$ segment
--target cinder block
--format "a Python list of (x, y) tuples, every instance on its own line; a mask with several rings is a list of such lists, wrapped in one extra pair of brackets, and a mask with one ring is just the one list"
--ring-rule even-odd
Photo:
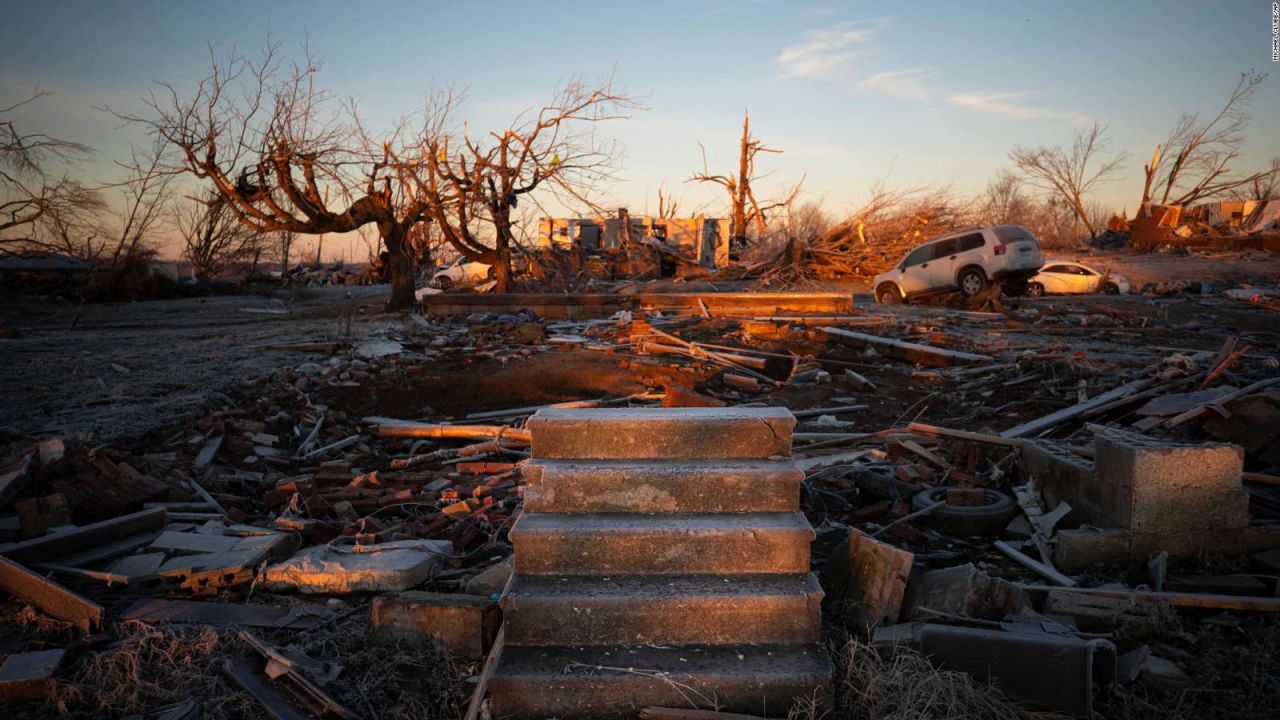
[(1224, 443), (1187, 444), (1164, 442), (1126, 431), (1109, 429), (1095, 437), (1095, 466), (1102, 502), (1111, 504), (1104, 514), (1121, 526), (1141, 531), (1171, 531), (1245, 527), (1248, 523), (1247, 500), (1239, 497), (1242, 492), (1243, 449)]
[(1128, 563), (1130, 556), (1130, 544), (1133, 534), (1129, 529), (1112, 529), (1082, 528), (1074, 530), (1066, 530), (1055, 533), (1053, 540), (1053, 557), (1055, 566), (1062, 572), (1068, 574), (1082, 573), (1096, 566), (1108, 566)]
[(501, 623), (501, 613), (495, 601), (488, 597), (458, 594), (412, 591), (375, 597), (371, 605), (371, 633), (375, 641), (387, 643), (401, 642), (420, 647), (434, 645), (448, 654), (473, 659), (481, 659), (486, 656)]

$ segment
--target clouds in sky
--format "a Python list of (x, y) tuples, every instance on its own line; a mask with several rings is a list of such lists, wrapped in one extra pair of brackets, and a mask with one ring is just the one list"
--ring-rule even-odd
[(830, 29), (811, 31), (804, 42), (784, 48), (776, 60), (784, 76), (830, 79), (849, 69), (856, 52), (853, 47), (872, 38), (872, 30), (857, 28), (848, 23), (843, 23)]
[(1075, 123), (1089, 122), (1090, 118), (1080, 114), (1029, 106), (1026, 102), (1043, 94), (1036, 92), (965, 92), (950, 95), (947, 100), (953, 105), (985, 113), (1018, 119), (1052, 119), (1065, 120)]
[(930, 68), (910, 68), (881, 71), (860, 77), (854, 59), (872, 54), (866, 47), (874, 38), (875, 33), (872, 29), (845, 22), (828, 29), (810, 31), (801, 42), (785, 47), (774, 61), (784, 77), (847, 82), (860, 90), (915, 102), (944, 101), (955, 107), (1011, 119), (1032, 119), (1063, 120), (1075, 123), (1086, 122), (1090, 119), (1083, 115), (1034, 106), (1031, 102), (1044, 94), (1037, 92), (1008, 92), (977, 90), (961, 92), (946, 91), (929, 82), (936, 73)]

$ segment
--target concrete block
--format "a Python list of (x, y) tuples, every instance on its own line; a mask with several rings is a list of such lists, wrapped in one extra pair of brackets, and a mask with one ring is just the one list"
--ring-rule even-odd
[(1023, 440), (1020, 444), (1021, 463), (1024, 474), (1035, 481), (1047, 507), (1052, 508), (1065, 501), (1074, 509), (1063, 527), (1085, 523), (1100, 525), (1109, 524), (1109, 519), (1104, 513), (1106, 504), (1100, 494), (1101, 488), (1094, 487), (1094, 467), (1092, 461), (1078, 456), (1059, 443), (1046, 440)]
[(472, 659), (484, 659), (502, 623), (502, 616), (497, 604), (490, 597), (458, 594), (413, 591), (375, 597), (371, 605), (371, 636), (377, 643), (405, 643), (419, 647), (433, 645), (448, 654)]
[(506, 643), (514, 645), (751, 644), (819, 643), (821, 639), (821, 601), (824, 593), (812, 573), (800, 575), (586, 576), (516, 576), (500, 602), (507, 625)]
[(406, 540), (370, 545), (342, 546), (331, 547), (326, 545), (313, 546), (298, 553), (288, 560), (269, 567), (265, 571), (264, 586), (271, 591), (297, 591), (305, 593), (332, 594), (397, 591), (407, 590), (427, 580), (441, 561), (442, 556), (452, 552), (452, 542), (440, 540)]
[(786, 408), (665, 408), (660, 410), (648, 409), (541, 409), (526, 424), (532, 435), (532, 452), (535, 457), (549, 459), (715, 459), (731, 458), (758, 459), (789, 455), (795, 419)]
[(1078, 574), (1100, 565), (1105, 566), (1128, 563), (1130, 554), (1130, 545), (1133, 535), (1132, 531), (1118, 528), (1102, 529), (1090, 527), (1056, 532), (1053, 541), (1053, 558), (1055, 566), (1062, 572), (1068, 574)]
[(53, 692), (55, 684), (54, 676), (64, 657), (65, 649), (50, 650), (15, 654), (8, 656), (0, 668), (0, 702), (29, 699), (41, 699), (49, 697)]
[(508, 535), (515, 548), (516, 574), (599, 575), (622, 573), (691, 574), (805, 573), (809, 571), (809, 545), (816, 534), (801, 513), (675, 514), (650, 515), (632, 514), (562, 514), (522, 513)]
[[(492, 717), (555, 718), (562, 720), (634, 720), (644, 706), (710, 709), (762, 717), (786, 717), (796, 698), (827, 700), (831, 698), (831, 665), (821, 644), (807, 645), (691, 646), (600, 646), (578, 647), (506, 646), (490, 680)], [(566, 672), (565, 668), (590, 668), (591, 672)]]
[(902, 611), (903, 617), (921, 620), (933, 619), (939, 613), (975, 618), (999, 620), (1015, 612), (1027, 603), (1023, 593), (1013, 584), (1001, 579), (991, 577), (971, 564), (919, 573), (911, 578), (905, 594)]
[(789, 461), (735, 461), (589, 460), (534, 460), (524, 467), (527, 484), (524, 507), (526, 512), (636, 512), (659, 513), (682, 512), (785, 512), (798, 510), (799, 488), (805, 474)]

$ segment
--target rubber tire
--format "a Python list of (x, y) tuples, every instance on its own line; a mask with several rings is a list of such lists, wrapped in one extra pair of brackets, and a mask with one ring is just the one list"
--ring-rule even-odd
[(881, 304), (894, 305), (902, 303), (902, 298), (897, 286), (891, 283), (886, 283), (879, 287), (876, 292), (876, 301)]
[[(932, 514), (943, 531), (948, 534), (958, 536), (990, 536), (1001, 535), (1010, 521), (1017, 515), (1018, 507), (1013, 498), (1001, 492), (984, 488), (984, 497), (988, 502), (981, 506), (944, 506)], [(912, 500), (912, 511), (919, 511), (945, 498), (948, 487), (937, 487), (918, 493)]]
[(1045, 293), (1044, 287), (1041, 283), (1035, 282), (1027, 284), (1026, 293), (1026, 297), (1043, 297)]
[(453, 282), (451, 278), (447, 276), (442, 276), (436, 279), (436, 286), (443, 291), (447, 291), (452, 288)]
[(1103, 290), (1104, 294), (1109, 295), (1116, 295), (1120, 294), (1118, 285), (1114, 283), (1109, 282), (1104, 285)]
[(486, 278), (491, 281), (496, 279), (497, 276), (496, 267), (490, 266), (486, 272)]
[[(980, 270), (973, 268), (962, 270), (957, 279), (957, 283), (962, 293), (967, 297), (973, 297), (981, 293), (987, 286), (987, 280), (984, 274)], [(976, 284), (969, 282), (972, 278), (976, 278)]]

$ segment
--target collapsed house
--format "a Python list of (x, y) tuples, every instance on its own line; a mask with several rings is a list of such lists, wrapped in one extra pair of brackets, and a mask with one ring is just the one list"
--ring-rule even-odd
[(662, 247), (682, 255), (707, 268), (725, 267), (730, 261), (730, 252), (727, 220), (700, 216), (687, 218), (658, 218), (647, 216), (630, 216), (624, 208), (613, 218), (541, 218), (538, 227), (538, 246), (543, 247), (578, 248), (588, 251), (603, 251), (621, 247), (633, 242), (641, 242), (646, 238), (651, 238)]

